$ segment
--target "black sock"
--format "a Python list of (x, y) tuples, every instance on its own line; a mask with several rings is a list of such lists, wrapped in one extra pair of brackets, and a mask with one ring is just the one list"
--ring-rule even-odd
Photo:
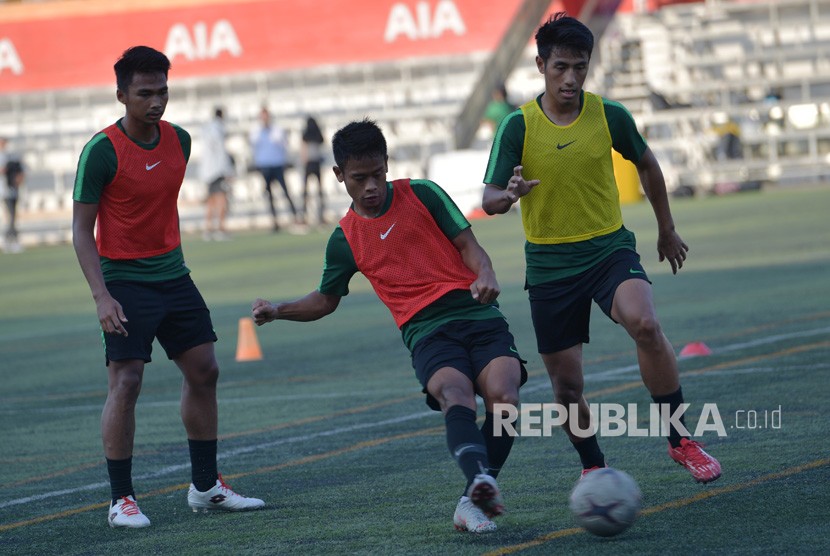
[(485, 441), (489, 463), (489, 473), (492, 477), (496, 478), (508, 457), (515, 439), (504, 430), (501, 430), (501, 436), (495, 436), (494, 431), (495, 422), (493, 413), (487, 411), (485, 415), (485, 420), (482, 426), (481, 431)]
[(577, 450), (584, 470), (594, 467), (605, 467), (605, 463), (604, 456), (599, 447), (596, 435), (595, 434), (578, 442), (573, 442), (573, 446)]
[(467, 479), (466, 492), (476, 475), (489, 468), (487, 450), (484, 439), (476, 424), (476, 412), (466, 407), (456, 405), (449, 408), (445, 416), (447, 442), (449, 450)]
[(188, 439), (192, 471), (192, 482), (198, 491), (204, 492), (214, 487), (218, 478), (218, 474), (216, 461), (217, 449), (217, 440), (196, 440)]
[[(673, 414), (683, 403), (682, 387), (675, 392), (670, 394), (658, 396), (652, 396), (653, 401), (657, 404), (668, 404), (669, 408), (669, 415)], [(668, 441), (672, 447), (676, 447), (680, 446), (680, 440), (685, 437), (676, 429), (676, 427), (672, 424), (669, 429), (669, 434)], [(681, 424), (685, 425), (684, 417), (681, 415), (680, 419)]]
[(120, 460), (113, 460), (106, 458), (107, 469), (110, 481), (112, 503), (115, 504), (120, 498), (128, 496), (135, 496), (131, 478), (131, 471), (132, 457), (129, 458)]

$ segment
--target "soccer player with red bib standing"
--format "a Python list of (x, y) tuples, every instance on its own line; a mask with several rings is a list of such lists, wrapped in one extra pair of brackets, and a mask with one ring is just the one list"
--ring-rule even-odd
[(181, 414), (188, 439), (193, 474), (187, 502), (194, 511), (240, 511), (264, 507), (263, 500), (241, 496), (230, 489), (217, 472), (218, 413), (216, 391), (219, 370), (214, 351), (215, 335), (207, 305), (191, 279), (182, 254), (177, 202), (192, 144), (188, 132), (161, 119), (168, 101), (167, 79), (170, 63), (165, 54), (144, 45), (128, 48), (114, 66), (117, 83), (117, 98), (126, 108), (125, 116), (95, 135), (85, 146), (80, 156), (73, 195), (73, 242), (78, 261), (93, 295), (102, 332), (108, 377), (108, 393), (101, 420), (103, 442), (111, 488), (111, 502), (107, 520), (111, 527), (140, 528), (151, 524), (138, 507), (132, 483), (132, 460), (135, 429), (135, 409), (146, 363), (151, 361), (152, 340), (156, 339), (182, 372)]

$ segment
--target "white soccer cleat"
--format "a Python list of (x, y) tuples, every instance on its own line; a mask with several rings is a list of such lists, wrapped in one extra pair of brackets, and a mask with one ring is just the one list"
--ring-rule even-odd
[(492, 476), (485, 474), (477, 474), (466, 493), (474, 505), (481, 509), (487, 517), (491, 518), (503, 514), (505, 510), (502, 498), (496, 481)]
[(488, 518), (480, 508), (473, 504), (469, 498), (464, 495), (459, 501), (453, 518), (455, 529), (459, 531), (469, 531), (475, 533), (482, 533), (495, 531), (497, 527), (495, 523)]
[(111, 504), (108, 515), (108, 522), (110, 527), (143, 528), (151, 525), (150, 521), (139, 509), (134, 497), (131, 495), (119, 499), (115, 504)]
[(220, 474), (216, 485), (206, 492), (200, 492), (191, 483), (188, 494), (188, 503), (194, 512), (227, 511), (246, 511), (258, 509), (265, 506), (265, 502), (261, 499), (245, 497), (234, 492), (222, 479)]

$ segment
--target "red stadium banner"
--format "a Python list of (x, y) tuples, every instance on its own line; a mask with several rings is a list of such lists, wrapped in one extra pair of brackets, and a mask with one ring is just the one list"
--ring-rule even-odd
[(123, 50), (139, 43), (163, 50), (171, 58), (176, 78), (260, 71), (270, 71), (313, 66), (490, 51), (495, 48), (520, 5), (522, 0), (501, 0), (492, 3), (473, 0), (146, 0), (140, 2), (98, 1), (0, 5), (0, 93), (105, 85), (114, 83), (112, 65)]

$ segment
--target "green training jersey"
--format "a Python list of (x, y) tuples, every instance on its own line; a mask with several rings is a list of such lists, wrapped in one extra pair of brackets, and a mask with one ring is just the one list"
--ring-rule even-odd
[[(536, 243), (529, 241), (525, 242), (526, 278), (528, 285), (535, 285), (575, 275), (587, 270), (617, 250), (624, 249), (636, 250), (635, 235), (623, 226), (619, 228), (609, 221), (610, 232), (579, 241), (559, 243)], [(484, 183), (506, 188), (515, 166), (522, 165), (528, 153), (525, 153), (527, 128), (523, 111), (518, 109), (504, 119), (496, 132), (484, 179)], [(616, 102), (601, 97), (602, 113), (610, 138), (610, 146), (628, 160), (636, 164), (647, 148), (647, 144), (637, 129), (634, 119), (625, 107)], [(550, 167), (541, 179), (556, 188), (561, 175), (555, 163), (551, 162)], [(613, 179), (613, 175), (596, 176), (599, 183), (604, 184)], [(568, 153), (568, 143), (561, 143), (561, 153)], [(581, 98), (581, 114), (585, 109), (583, 92)], [(535, 101), (541, 111), (541, 95)], [(605, 164), (605, 173), (614, 172)], [(542, 157), (534, 156), (537, 166)], [(606, 214), (614, 214), (614, 210), (608, 210)], [(563, 189), (573, 184), (562, 184)], [(606, 197), (603, 202), (612, 202)], [(610, 148), (607, 157), (611, 157)]]
[[(497, 304), (481, 304), (473, 298), (470, 291), (466, 289), (449, 292), (417, 313), (401, 327), (402, 339), (410, 352), (419, 340), (446, 322), (457, 320), (482, 320), (492, 318), (503, 318)], [(341, 227), (337, 226), (329, 238), (326, 250), (324, 267), (318, 291), (327, 295), (346, 296), (349, 292), (348, 285), (353, 275), (359, 271), (351, 248)], [(433, 182), (428, 180), (411, 180), (410, 185), (414, 194), (424, 205), (435, 220), (438, 226), (448, 239), (452, 240), (464, 230), (471, 226), (446, 192)], [(391, 182), (387, 182), (387, 197), (380, 214), (386, 213), (391, 205), (394, 193), (394, 189)]]
[[(84, 146), (79, 159), (72, 199), (77, 202), (94, 204), (99, 202), (104, 188), (114, 180), (118, 167), (117, 158), (113, 144), (103, 132), (99, 132)], [(131, 260), (117, 260), (101, 256), (101, 266), (105, 281), (122, 280), (149, 281), (160, 281), (172, 279), (188, 274), (189, 270), (185, 265), (182, 249), (179, 246), (169, 252), (158, 256)], [(191, 138), (188, 132), (175, 124), (171, 123), (181, 144), (185, 160), (189, 160), (191, 148)], [(148, 144), (136, 142), (138, 146), (150, 151), (158, 145), (160, 137), (155, 142)], [(124, 132), (120, 118), (116, 124)]]

